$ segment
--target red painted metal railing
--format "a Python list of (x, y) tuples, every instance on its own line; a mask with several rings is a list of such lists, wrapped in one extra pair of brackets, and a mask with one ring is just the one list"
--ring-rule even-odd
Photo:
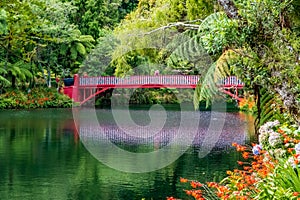
[[(145, 76), (130, 76), (122, 78), (118, 77), (109, 76), (91, 77), (80, 77), (76, 74), (74, 77), (74, 86), (69, 87), (65, 87), (64, 91), (66, 91), (65, 93), (78, 102), (84, 103), (98, 94), (99, 94), (110, 88), (195, 88), (200, 80), (200, 76), (194, 75), (167, 75)], [(244, 87), (244, 83), (234, 76), (230, 76), (222, 80), (217, 84), (220, 89), (225, 93), (231, 95), (233, 98), (238, 99), (238, 96), (231, 93), (228, 89), (240, 89)], [(84, 96), (83, 100), (79, 99), (80, 94), (80, 90), (84, 90)], [(86, 97), (86, 92), (87, 88), (90, 91), (88, 97)], [(96, 91), (92, 92), (91, 88), (92, 89), (96, 89)], [(69, 91), (72, 90), (72, 92)]]
[[(131, 76), (123, 78), (115, 77), (111, 76), (99, 77), (79, 77), (79, 87), (86, 87), (97, 88), (102, 87), (121, 88), (142, 87), (140, 88), (157, 87), (171, 87), (178, 88), (182, 87), (195, 88), (200, 78), (199, 76), (195, 75), (163, 75), (159, 76)], [(219, 83), (220, 87), (242, 87), (245, 85), (241, 81), (234, 76), (229, 76), (231, 77), (226, 78)]]

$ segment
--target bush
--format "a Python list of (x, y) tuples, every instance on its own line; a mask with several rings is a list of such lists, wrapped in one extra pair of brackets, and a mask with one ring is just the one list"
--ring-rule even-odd
[(68, 96), (60, 94), (55, 90), (57, 89), (47, 88), (33, 88), (32, 90), (27, 92), (18, 90), (13, 90), (9, 91), (4, 94), (0, 95), (0, 109), (19, 109), (40, 108), (65, 108), (72, 107), (73, 103), (71, 99)]

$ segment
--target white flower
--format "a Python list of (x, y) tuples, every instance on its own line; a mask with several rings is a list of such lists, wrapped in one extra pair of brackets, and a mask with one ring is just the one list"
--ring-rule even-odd
[(284, 157), (286, 153), (286, 150), (279, 148), (277, 149), (275, 149), (274, 152), (275, 156), (278, 158)]
[(272, 131), (269, 136), (269, 139), (268, 139), (270, 146), (275, 147), (281, 144), (283, 143), (281, 142), (283, 142), (280, 134), (274, 131)]
[[(293, 157), (289, 157), (286, 163), (288, 165), (292, 166), (294, 169), (296, 166), (296, 165), (294, 161), (294, 158)], [(285, 167), (286, 167), (286, 166), (285, 165)]]
[(298, 154), (300, 153), (300, 143), (299, 143), (295, 145), (295, 149), (297, 155)]
[[(259, 128), (259, 143), (261, 144), (268, 145), (268, 143), (278, 145), (276, 144), (280, 141), (278, 140), (276, 135), (272, 137), (271, 136), (272, 133), (274, 133), (274, 130), (273, 132), (272, 127), (279, 125), (280, 123), (277, 119), (276, 121), (270, 122), (268, 122), (263, 125)], [(270, 140), (270, 136), (271, 138), (271, 140)]]

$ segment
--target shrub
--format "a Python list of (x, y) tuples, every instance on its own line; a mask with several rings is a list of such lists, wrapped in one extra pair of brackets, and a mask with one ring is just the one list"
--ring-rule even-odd
[(73, 102), (72, 101), (68, 96), (59, 94), (55, 89), (47, 88), (35, 88), (30, 91), (25, 92), (23, 91), (17, 90), (13, 90), (9, 91), (4, 94), (0, 95), (0, 109), (19, 109), (40, 108), (57, 108), (61, 107), (63, 108), (72, 107)]

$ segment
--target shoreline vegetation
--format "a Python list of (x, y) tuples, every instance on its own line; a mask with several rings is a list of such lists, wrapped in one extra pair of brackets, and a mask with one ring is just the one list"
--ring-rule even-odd
[(61, 94), (57, 92), (57, 89), (53, 88), (42, 88), (38, 87), (31, 90), (24, 91), (16, 89), (11, 89), (0, 95), (0, 110), (5, 109), (26, 109), (49, 108), (68, 108), (72, 107), (73, 103), (73, 102), (68, 96)]
[[(0, 94), (0, 110), (18, 109), (59, 108), (72, 108), (72, 106), (80, 106), (71, 99), (66, 95), (58, 92), (57, 88), (36, 87), (30, 90), (12, 89), (7, 89), (4, 93)], [(150, 106), (156, 104), (160, 104), (166, 107), (175, 107), (181, 103), (186, 104), (192, 104), (192, 98), (186, 98), (185, 102), (180, 102), (172, 92), (172, 90), (165, 91), (165, 89), (162, 90), (148, 89), (144, 91), (139, 91), (138, 94), (134, 94), (130, 97), (123, 95), (117, 98), (111, 98), (111, 94), (107, 94), (106, 96), (97, 97), (95, 101), (86, 106), (100, 108), (110, 108), (112, 103), (117, 106), (121, 106), (129, 104), (131, 108), (137, 107), (146, 109)], [(253, 109), (251, 106), (249, 110), (249, 108), (246, 99), (242, 106), (242, 107), (234, 100), (230, 99), (226, 99), (226, 111), (230, 112), (234, 112), (241, 111), (253, 114)], [(201, 101), (199, 104), (199, 110), (203, 111), (207, 111), (211, 110), (211, 105), (207, 106), (205, 101)], [(178, 94), (178, 91), (174, 92)]]

